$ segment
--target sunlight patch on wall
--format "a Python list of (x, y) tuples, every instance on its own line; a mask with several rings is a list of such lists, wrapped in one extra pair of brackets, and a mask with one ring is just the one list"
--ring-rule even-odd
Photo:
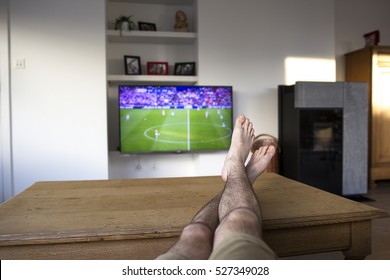
[(335, 81), (336, 74), (335, 59), (306, 58), (302, 57), (287, 57), (285, 60), (285, 81), (286, 85), (294, 84), (298, 81), (312, 81), (331, 82)]

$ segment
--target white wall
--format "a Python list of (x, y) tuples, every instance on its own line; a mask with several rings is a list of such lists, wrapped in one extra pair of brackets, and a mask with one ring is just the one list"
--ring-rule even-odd
[[(290, 57), (314, 59), (334, 59), (334, 9), (332, 1), (314, 0), (300, 0), (288, 1), (284, 0), (264, 1), (245, 0), (241, 1), (227, 0), (201, 1), (199, 7), (199, 69), (201, 83), (212, 83), (233, 84), (235, 96), (234, 102), (236, 115), (240, 112), (244, 113), (254, 120), (257, 133), (267, 132), (277, 136), (277, 86), (286, 83), (286, 59)], [(297, 75), (297, 79), (308, 79), (303, 70), (301, 76)], [(330, 69), (331, 73), (330, 79), (334, 79), (334, 69)], [(314, 79), (323, 79), (320, 75)], [(220, 6), (225, 6), (222, 13)]]
[[(287, 1), (283, 0), (265, 1), (245, 0), (241, 1), (227, 0), (201, 1), (199, 3), (199, 62), (200, 84), (233, 84), (234, 92), (234, 114), (243, 113), (250, 117), (253, 122), (257, 134), (268, 133), (278, 137), (277, 86), (287, 82), (286, 61), (287, 57), (333, 60), (334, 52), (334, 34), (333, 1), (311, 0), (301, 0)], [(204, 155), (203, 161), (206, 165), (205, 169), (218, 174), (223, 158)], [(308, 77), (304, 71), (295, 76), (298, 80), (324, 79), (320, 76)], [(334, 71), (331, 67), (327, 76), (330, 80), (334, 80)], [(314, 61), (313, 66), (318, 62)]]
[(26, 67), (22, 70), (11, 68), (12, 150), (14, 187), (13, 191), (15, 195), (36, 181), (49, 180), (108, 179), (107, 135), (105, 39), (105, 0), (38, 0), (34, 1), (20, 0), (11, 0), (10, 5), (10, 27), (11, 63), (20, 58), (24, 59)]

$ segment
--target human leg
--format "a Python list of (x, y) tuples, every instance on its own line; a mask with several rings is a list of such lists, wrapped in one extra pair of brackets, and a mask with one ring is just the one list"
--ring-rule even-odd
[[(254, 140), (254, 131), (252, 123), (244, 115), (240, 114), (236, 119), (233, 131), (231, 140), (231, 144), (223, 166), (222, 173), (222, 178), (226, 183), (228, 174), (231, 170), (230, 164), (232, 163), (231, 159), (238, 157), (238, 161), (245, 163), (249, 153)], [(236, 152), (239, 151), (239, 153)]]
[[(256, 195), (254, 194), (252, 186), (257, 178), (260, 176), (267, 167), (275, 153), (275, 146), (263, 146), (254, 152), (245, 168), (245, 174), (247, 178), (241, 176), (240, 172), (238, 178), (231, 177), (226, 184), (224, 195), (224, 199), (220, 204), (220, 214), (222, 218), (227, 214), (232, 213), (229, 218), (233, 232), (241, 231), (241, 232), (255, 235), (261, 237), (261, 228), (252, 226), (260, 223), (261, 226), (261, 213), (259, 204)], [(247, 226), (243, 226), (244, 223)], [(226, 209), (224, 214), (224, 209)]]
[[(214, 243), (217, 243), (237, 233), (241, 233), (247, 234), (250, 241), (249, 246), (254, 243), (258, 245), (261, 240), (257, 239), (253, 242), (253, 238), (261, 236), (261, 227), (259, 227), (261, 215), (256, 196), (253, 192), (252, 185), (258, 176), (264, 171), (272, 157), (272, 148), (264, 147), (261, 148), (253, 154), (246, 168), (244, 164), (247, 158), (254, 139), (254, 132), (253, 127), (249, 120), (242, 115), (237, 118), (232, 137), (232, 143), (225, 161), (222, 173), (222, 178), (227, 181), (223, 192), (218, 195), (197, 213), (189, 225), (185, 227), (178, 241), (168, 252), (170, 257), (175, 257), (187, 259), (203, 259), (208, 258), (213, 247), (213, 239), (215, 231)], [(221, 219), (223, 225), (218, 226)], [(255, 255), (260, 259), (259, 255)]]
[(201, 209), (194, 217), (189, 225), (184, 228), (178, 241), (166, 252), (168, 253), (157, 258), (164, 259), (168, 258), (173, 259), (176, 257), (186, 259), (207, 259), (211, 252), (213, 245), (214, 232), (219, 223), (218, 208), (221, 196), (221, 192)]
[(239, 115), (236, 121), (233, 131), (231, 145), (225, 160), (222, 172), (222, 177), (225, 182), (225, 187), (222, 194), (219, 209), (219, 217), (221, 222), (232, 210), (239, 208), (250, 208), (256, 213), (260, 214), (260, 210), (257, 210), (258, 207), (258, 203), (252, 189), (251, 184), (245, 172), (245, 162), (247, 158), (254, 140), (254, 131), (251, 122), (243, 115)]
[(257, 198), (253, 191), (252, 184), (256, 179), (267, 167), (275, 152), (274, 147), (264, 146), (254, 153), (248, 163), (246, 168), (244, 164), (254, 139), (254, 133), (253, 128), (248, 119), (240, 115), (236, 122), (232, 138), (232, 143), (225, 161), (222, 173), (222, 177), (226, 182), (219, 206), (219, 211), (220, 223), (215, 232), (214, 244), (214, 248), (218, 247), (223, 241), (235, 235), (242, 234), (248, 235), (260, 239), (262, 231), (261, 220), (261, 212)]

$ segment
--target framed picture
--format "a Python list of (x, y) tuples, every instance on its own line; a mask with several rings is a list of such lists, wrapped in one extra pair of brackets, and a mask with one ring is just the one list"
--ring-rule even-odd
[(156, 24), (152, 23), (144, 22), (138, 22), (138, 24), (139, 30), (146, 31), (154, 31), (158, 30), (156, 28)]
[(168, 63), (166, 62), (147, 62), (147, 74), (150, 75), (168, 75)]
[(140, 57), (138, 56), (124, 56), (125, 71), (126, 75), (141, 75), (141, 64)]
[(195, 62), (187, 62), (183, 63), (175, 63), (174, 71), (174, 75), (195, 75)]
[(363, 36), (365, 39), (365, 46), (367, 47), (374, 46), (378, 45), (380, 39), (380, 35), (379, 30), (377, 30), (372, 32), (364, 34)]

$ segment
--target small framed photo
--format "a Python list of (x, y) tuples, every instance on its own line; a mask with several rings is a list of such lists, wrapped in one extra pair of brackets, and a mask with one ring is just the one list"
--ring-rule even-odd
[(144, 31), (155, 31), (157, 30), (156, 25), (157, 24), (146, 22), (138, 22), (138, 24), (139, 30)]
[(141, 64), (140, 57), (138, 56), (124, 56), (125, 71), (126, 75), (141, 75)]
[(166, 62), (147, 62), (147, 74), (150, 75), (168, 75), (168, 63)]
[(174, 75), (195, 75), (195, 62), (187, 62), (183, 63), (175, 63), (174, 71)]
[(377, 30), (372, 32), (364, 34), (363, 36), (365, 40), (365, 46), (367, 47), (374, 46), (378, 45), (378, 44), (380, 40), (380, 35), (379, 30)]

